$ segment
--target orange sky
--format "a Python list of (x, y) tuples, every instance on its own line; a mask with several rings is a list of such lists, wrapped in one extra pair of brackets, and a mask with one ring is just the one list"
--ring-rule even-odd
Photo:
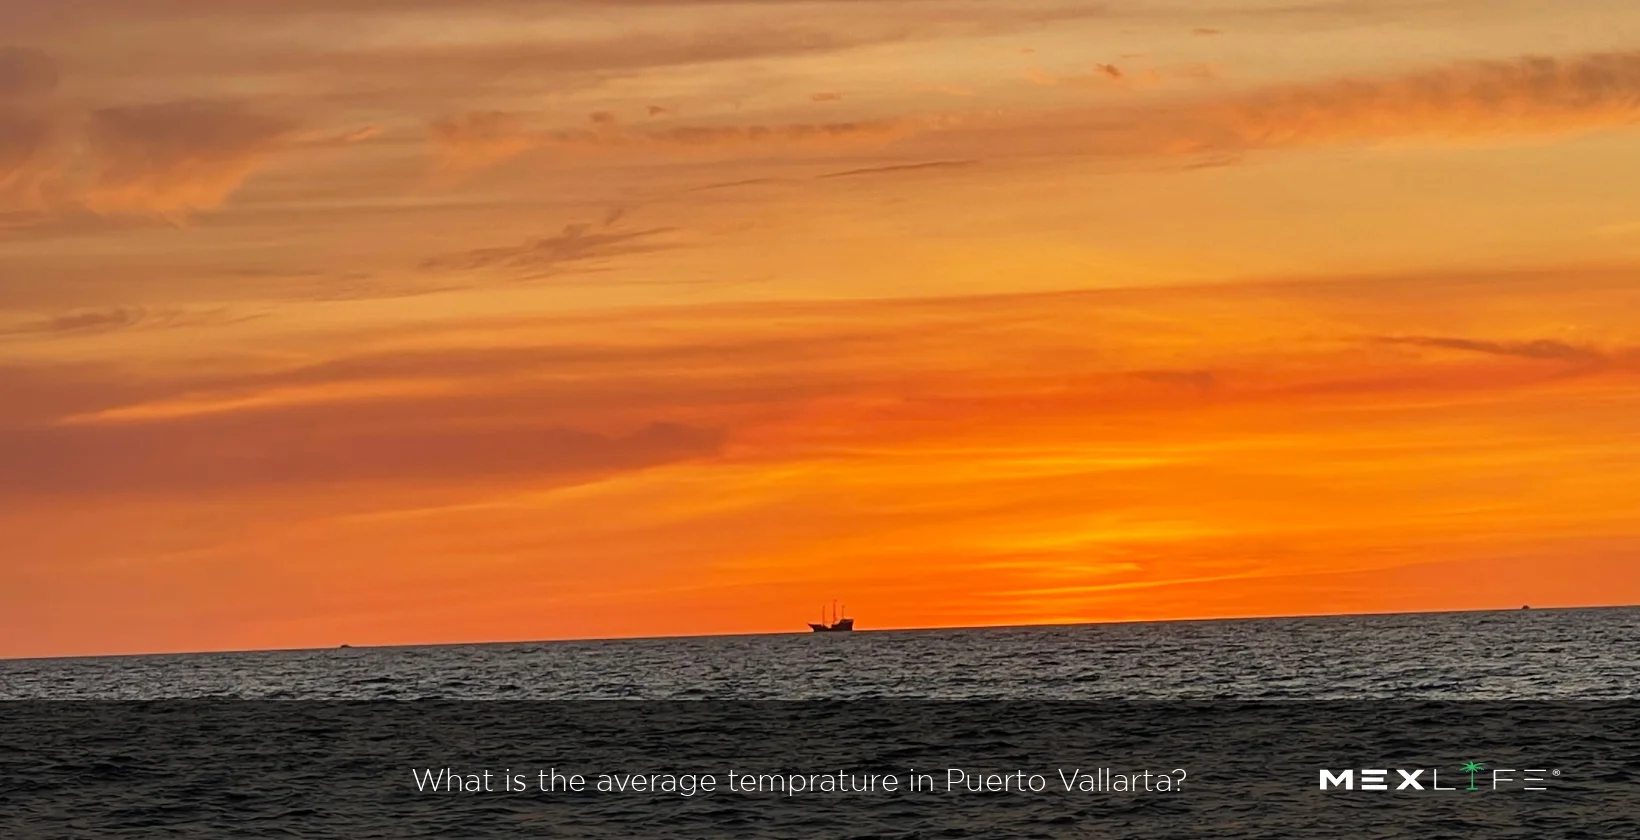
[(614, 0), (523, 3), (506, 0), (0, 0), (0, 656), (795, 630), (835, 596), (867, 627), (1640, 603), (1640, 8), (1627, 0), (1374, 2), (975, 0)]

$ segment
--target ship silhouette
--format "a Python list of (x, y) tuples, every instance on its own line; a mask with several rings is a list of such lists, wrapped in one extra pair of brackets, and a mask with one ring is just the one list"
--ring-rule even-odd
[(812, 632), (852, 632), (854, 628), (854, 619), (846, 617), (846, 605), (840, 613), (835, 600), (832, 606), (830, 623), (826, 619), (826, 610), (822, 606), (821, 615), (821, 622), (808, 624)]

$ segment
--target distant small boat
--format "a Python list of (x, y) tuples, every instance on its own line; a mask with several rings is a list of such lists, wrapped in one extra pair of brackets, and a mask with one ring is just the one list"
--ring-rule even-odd
[(352, 645), (343, 643), (339, 647), (339, 649), (351, 649)]
[(840, 613), (836, 602), (834, 601), (832, 607), (830, 622), (826, 621), (826, 610), (822, 606), (821, 615), (821, 622), (808, 624), (812, 632), (852, 632), (854, 628), (854, 619), (846, 617), (846, 605)]

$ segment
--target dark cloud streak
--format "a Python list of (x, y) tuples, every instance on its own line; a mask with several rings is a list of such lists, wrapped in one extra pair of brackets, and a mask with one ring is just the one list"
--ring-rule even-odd
[(423, 262), (422, 268), (432, 270), (470, 270), (504, 268), (550, 269), (572, 263), (583, 263), (626, 255), (652, 252), (668, 246), (653, 241), (655, 237), (671, 232), (671, 228), (654, 228), (624, 231), (599, 230), (588, 223), (569, 224), (557, 235), (537, 238), (521, 245), (478, 249), (459, 254), (431, 258)]
[[(404, 407), (396, 424), (379, 412), (361, 413), (346, 405), (346, 419), (330, 408), (210, 416), (163, 423), (134, 423), (0, 430), (0, 496), (127, 493), (170, 494), (291, 485), (381, 481), (451, 480), (505, 477), (558, 481), (644, 468), (683, 459), (710, 456), (724, 444), (723, 432), (669, 423), (653, 423), (631, 432), (610, 434), (556, 426), (490, 423), (482, 427), (450, 428), (418, 423), (410, 417), (414, 405)], [(358, 421), (373, 416), (389, 422), (369, 426)]]
[(1582, 364), (1604, 364), (1612, 359), (1607, 353), (1597, 348), (1551, 339), (1508, 341), (1483, 340), (1452, 337), (1424, 336), (1407, 336), (1403, 337), (1380, 337), (1375, 340), (1386, 343), (1546, 361), (1568, 362)]
[(48, 316), (0, 330), (0, 336), (53, 335), (73, 335), (139, 328), (151, 328), (158, 329), (236, 323), (254, 319), (256, 315), (235, 315), (226, 309), (195, 310), (173, 309), (154, 309), (138, 306), (117, 306), (97, 309), (83, 309)]
[(825, 179), (883, 175), (933, 170), (966, 168), (977, 165), (979, 160), (964, 160), (935, 161), (862, 168), (830, 173), (818, 177)]

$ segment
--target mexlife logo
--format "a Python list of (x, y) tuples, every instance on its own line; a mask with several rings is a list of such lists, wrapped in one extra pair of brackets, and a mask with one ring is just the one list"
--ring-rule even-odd
[(1456, 785), (1442, 786), (1439, 768), (1347, 769), (1338, 770), (1324, 769), (1319, 770), (1319, 790), (1404, 791), (1456, 791), (1505, 790), (1544, 791), (1552, 777), (1560, 776), (1560, 770), (1532, 769), (1489, 768), (1481, 761), (1470, 761), (1458, 768), (1460, 782)]

